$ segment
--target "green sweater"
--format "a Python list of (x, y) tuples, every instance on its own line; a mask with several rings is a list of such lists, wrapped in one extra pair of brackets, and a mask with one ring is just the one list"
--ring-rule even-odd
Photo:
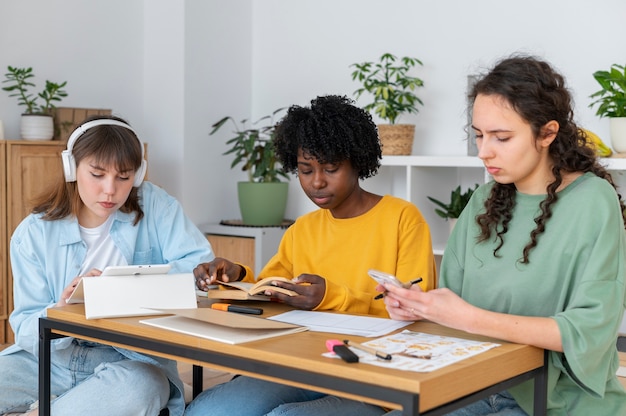
[[(483, 212), (484, 201), (488, 196), (493, 183), (481, 185), (460, 217), (446, 248), (441, 267), (441, 286), (449, 288), (473, 305), (489, 310), (517, 315), (551, 317), (555, 319), (560, 329), (564, 353), (549, 352), (548, 416), (626, 415), (626, 393), (616, 377), (619, 360), (616, 348), (617, 331), (622, 320), (625, 303), (625, 284), (626, 235), (616, 193), (607, 181), (588, 172), (560, 192), (551, 217), (547, 222), (545, 232), (539, 236), (537, 246), (530, 251), (529, 264), (521, 264), (522, 250), (530, 240), (530, 233), (535, 227), (534, 219), (540, 211), (539, 204), (546, 195), (528, 195), (517, 193), (512, 219), (497, 258), (492, 254), (496, 244), (494, 236), (488, 241), (477, 244), (478, 227), (475, 220), (477, 214)], [(524, 410), (532, 415), (532, 383), (528, 382), (510, 391)]]

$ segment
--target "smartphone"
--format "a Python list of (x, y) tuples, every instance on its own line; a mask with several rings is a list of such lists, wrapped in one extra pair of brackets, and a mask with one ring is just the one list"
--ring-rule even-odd
[(371, 268), (368, 272), (369, 276), (376, 280), (379, 284), (383, 285), (385, 283), (389, 283), (394, 285), (398, 287), (403, 287), (403, 284), (394, 276)]
[(169, 264), (158, 264), (154, 265), (139, 265), (117, 266), (110, 266), (106, 267), (102, 273), (102, 276), (123, 276), (136, 275), (159, 274), (166, 274), (170, 271), (171, 267)]

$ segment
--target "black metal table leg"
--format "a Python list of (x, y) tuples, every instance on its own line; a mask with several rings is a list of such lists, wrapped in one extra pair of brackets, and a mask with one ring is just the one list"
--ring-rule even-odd
[(535, 377), (534, 384), (534, 407), (533, 411), (535, 416), (542, 416), (546, 415), (547, 411), (547, 380), (548, 374), (547, 370), (548, 360), (548, 356), (549, 352), (546, 350), (544, 353), (544, 365), (539, 374)]
[(192, 390), (193, 398), (195, 398), (202, 392), (203, 388), (203, 366), (193, 365), (192, 370)]

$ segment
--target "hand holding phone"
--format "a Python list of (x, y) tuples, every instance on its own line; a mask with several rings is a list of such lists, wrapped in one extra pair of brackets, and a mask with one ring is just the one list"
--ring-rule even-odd
[[(406, 288), (410, 288), (414, 284), (420, 283), (423, 279), (421, 277), (404, 284), (400, 281), (394, 276), (371, 268), (368, 272), (369, 275), (380, 284), (383, 285), (386, 283), (391, 284), (398, 287)], [(374, 299), (378, 300), (384, 298), (384, 292), (376, 296)]]

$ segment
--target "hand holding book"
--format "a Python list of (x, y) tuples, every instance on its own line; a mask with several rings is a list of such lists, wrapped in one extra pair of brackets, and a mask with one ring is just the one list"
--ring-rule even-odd
[(196, 285), (199, 290), (206, 291), (212, 286), (218, 283), (222, 283), (220, 281), (225, 275), (230, 282), (238, 281), (244, 278), (246, 272), (244, 267), (240, 265), (223, 258), (216, 257), (212, 262), (198, 264), (194, 269), (193, 273), (196, 281)]
[(299, 294), (294, 291), (274, 285), (274, 282), (280, 281), (287, 282), (293, 282), (285, 277), (279, 277), (275, 276), (262, 279), (255, 283), (237, 281), (235, 282), (225, 282), (217, 281), (221, 288), (214, 290), (209, 290), (208, 297), (214, 299), (250, 300), (270, 300), (269, 296), (265, 295), (266, 290), (282, 293), (289, 296), (295, 296)]

